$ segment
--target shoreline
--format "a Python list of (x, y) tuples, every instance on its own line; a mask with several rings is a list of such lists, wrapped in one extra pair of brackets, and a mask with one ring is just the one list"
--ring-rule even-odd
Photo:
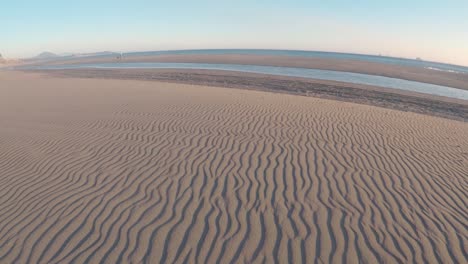
[(97, 57), (83, 58), (79, 58), (67, 60), (55, 60), (43, 62), (39, 62), (31, 65), (64, 65), (90, 63), (112, 63), (149, 62), (172, 63), (201, 63), (224, 64), (237, 64), (267, 66), (275, 66), (327, 70), (374, 75), (445, 86), (466, 90), (468, 90), (468, 74), (455, 73), (442, 71), (438, 71), (424, 68), (369, 62), (365, 61), (323, 58), (284, 56), (262, 55), (242, 55), (238, 54), (222, 55), (211, 55), (185, 54), (183, 55), (155, 55), (149, 56), (131, 55), (120, 60), (117, 60), (113, 57), (95, 58)]
[(380, 107), (441, 117), (466, 122), (468, 121), (468, 101), (399, 90), (391, 90), (379, 87), (331, 81), (250, 73), (208, 70), (185, 70), (163, 69), (74, 69), (72, 70), (29, 70), (23, 72), (35, 72), (54, 76), (93, 79), (110, 79), (137, 80), (187, 84), (263, 91), (329, 99), (367, 105), (371, 105)]

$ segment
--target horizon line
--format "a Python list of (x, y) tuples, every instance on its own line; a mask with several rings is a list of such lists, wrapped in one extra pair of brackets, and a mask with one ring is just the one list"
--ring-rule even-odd
[[(416, 61), (428, 62), (461, 67), (468, 68), (468, 65), (457, 64), (453, 63), (433, 60), (427, 60), (423, 58), (419, 57), (407, 57), (387, 55), (383, 54), (365, 53), (344, 52), (338, 51), (316, 50), (298, 49), (294, 49), (256, 48), (187, 48), (185, 49), (171, 49), (149, 50), (129, 50), (125, 51), (103, 50), (99, 51), (77, 52), (68, 52), (56, 53), (52, 51), (45, 50), (35, 56), (27, 57), (19, 57), (13, 58), (5, 57), (4, 54), (0, 53), (4, 59), (9, 60), (18, 60), (33, 59), (41, 54), (46, 52), (51, 53), (60, 57), (64, 57), (76, 55), (82, 55), (107, 52), (114, 53), (128, 54), (131, 53), (158, 52), (166, 52), (189, 51), (221, 51), (225, 50), (229, 51), (237, 51), (235, 50), (244, 51), (249, 51), (247, 50), (256, 51), (285, 51), (310, 52), (327, 53), (331, 53), (349, 55), (369, 56), (374, 57), (378, 57)], [(70, 54), (68, 55), (59, 55), (61, 54)]]

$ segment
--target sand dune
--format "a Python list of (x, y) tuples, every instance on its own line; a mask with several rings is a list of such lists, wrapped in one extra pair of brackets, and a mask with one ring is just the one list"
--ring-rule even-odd
[(54, 78), (31, 74), (0, 72), (0, 263), (7, 263), (244, 263), (294, 263), (347, 262), (351, 263), (412, 262), (464, 263), (468, 261), (468, 124), (464, 122), (344, 102), (254, 91), (140, 81)]

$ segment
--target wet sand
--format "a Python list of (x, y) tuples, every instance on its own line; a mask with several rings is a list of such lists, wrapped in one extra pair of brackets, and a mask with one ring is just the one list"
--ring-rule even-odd
[(65, 78), (29, 73), (0, 72), (0, 251), (1, 263), (183, 263), (293, 262), (298, 263), (330, 262), (369, 263), (395, 262), (442, 263), (465, 263), (468, 259), (468, 212), (466, 204), (468, 191), (468, 123), (426, 115), (327, 99), (267, 92), (152, 81)]

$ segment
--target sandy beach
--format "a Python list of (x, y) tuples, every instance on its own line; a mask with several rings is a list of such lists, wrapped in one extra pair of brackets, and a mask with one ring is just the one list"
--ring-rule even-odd
[(269, 92), (155, 81), (124, 80), (68, 77), (18, 72), (0, 72), (0, 240), (0, 263), (9, 263), (289, 263), (394, 263), (399, 262), (438, 263), (464, 263), (468, 261), (468, 177), (468, 123), (441, 117), (334, 100)]
[(265, 91), (277, 93), (298, 95), (337, 100), (369, 105), (442, 117), (463, 121), (468, 121), (468, 101), (401, 90), (378, 87), (374, 86), (316, 79), (249, 73), (209, 70), (154, 69), (71, 69), (66, 70), (38, 70), (39, 73), (58, 77), (73, 78), (101, 79), (140, 80), (160, 82), (167, 82), (183, 84), (191, 84), (218, 87)]

